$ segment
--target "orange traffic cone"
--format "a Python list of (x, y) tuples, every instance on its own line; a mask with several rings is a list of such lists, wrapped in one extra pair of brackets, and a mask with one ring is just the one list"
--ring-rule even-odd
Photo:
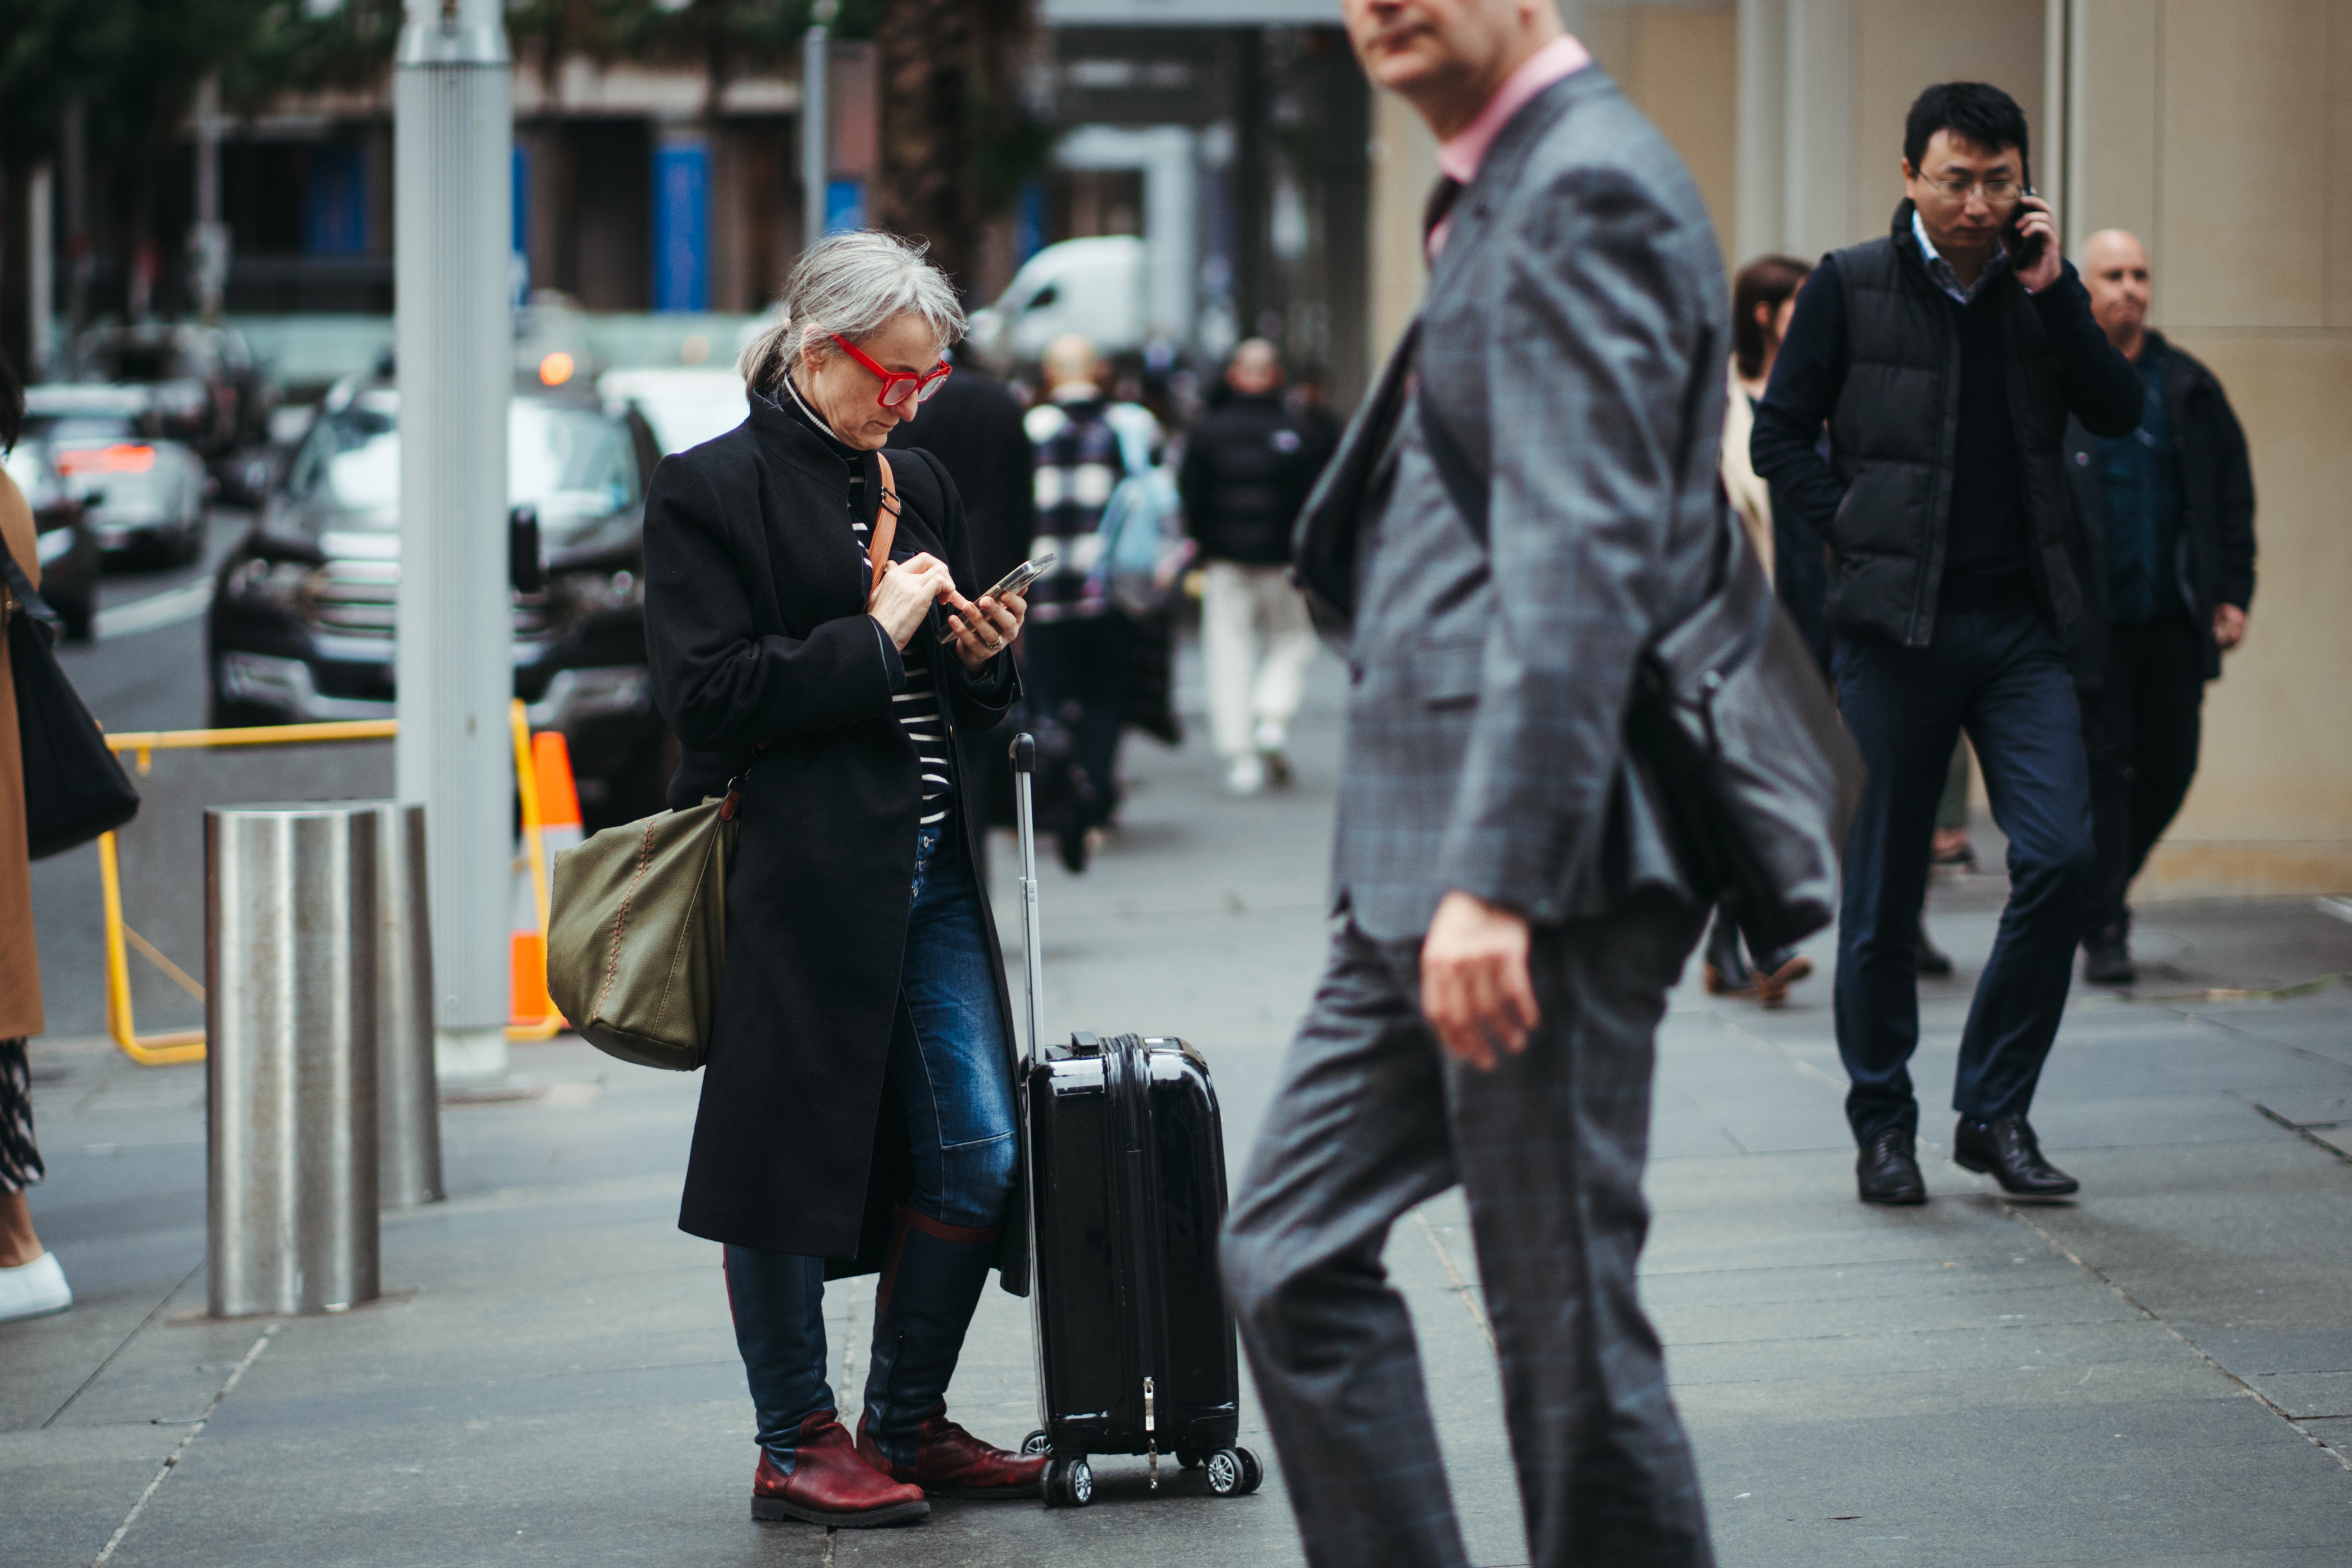
[(546, 942), (554, 855), (582, 842), (583, 826), (566, 742), (561, 732), (530, 733), (524, 704), (518, 699), (510, 710), (524, 854), (518, 858), (510, 931), (509, 1037), (545, 1038), (565, 1026), (546, 985)]
[(532, 740), (533, 770), (538, 790), (543, 851), (543, 873), (551, 889), (553, 865), (559, 853), (579, 845), (585, 836), (566, 739), (559, 730), (536, 733)]

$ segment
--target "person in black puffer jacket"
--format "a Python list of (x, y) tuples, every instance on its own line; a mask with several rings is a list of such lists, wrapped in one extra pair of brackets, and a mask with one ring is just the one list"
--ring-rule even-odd
[[(1995, 818), (2010, 839), (2011, 894), (1960, 1041), (1952, 1159), (2020, 1195), (2061, 1196), (2079, 1184), (2042, 1156), (2027, 1111), (2063, 1010), (2094, 866), (2087, 768), (2065, 641), (2084, 605), (2073, 563), (2063, 441), (2070, 416), (2095, 435), (2127, 436), (2140, 419), (2139, 380), (2095, 321), (2084, 286), (2063, 257), (2049, 205), (2029, 193), (2027, 120), (2009, 94), (1981, 82), (1930, 87), (1911, 108), (1905, 136), (1906, 197), (1886, 237), (1828, 255), (1802, 287), (1750, 437), (1754, 469), (1826, 541), (1831, 557), (1827, 606), (1841, 711), (1869, 767), (1844, 865), (1834, 1006), (1864, 1201), (1916, 1205), (1927, 1196), (1914, 1147), (1919, 1111), (1907, 1066), (1919, 1040), (1916, 952), (1930, 840), (1955, 740), (1964, 728), (1985, 773)], [(1827, 424), (1828, 460), (1815, 447)]]
[(1286, 739), (1315, 649), (1314, 634), (1303, 603), (1286, 577), (1293, 525), (1328, 452), (1317, 429), (1286, 406), (1281, 395), (1282, 367), (1275, 347), (1261, 338), (1238, 345), (1224, 374), (1231, 394), (1192, 432), (1178, 477), (1189, 530), (1203, 558), (1203, 648), (1213, 732), (1231, 792), (1245, 795), (1290, 778)]

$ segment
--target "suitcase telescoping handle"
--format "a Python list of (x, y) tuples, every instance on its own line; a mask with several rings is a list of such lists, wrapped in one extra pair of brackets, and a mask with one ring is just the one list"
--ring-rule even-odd
[(1023, 931), (1026, 980), (1026, 1010), (1027, 1039), (1024, 1063), (1034, 1067), (1041, 1043), (1042, 953), (1038, 903), (1039, 894), (1035, 849), (1034, 784), (1037, 747), (1033, 736), (1024, 732), (1013, 739), (1009, 751), (1013, 772), (1022, 879)]

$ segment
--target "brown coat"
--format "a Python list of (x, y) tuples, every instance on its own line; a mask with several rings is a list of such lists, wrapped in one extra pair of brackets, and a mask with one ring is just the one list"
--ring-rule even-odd
[[(30, 885), (23, 761), (18, 743), (18, 723), (5, 631), (6, 616), (17, 612), (13, 594), (0, 603), (0, 1040), (42, 1034), (45, 1025)], [(40, 579), (37, 535), (29, 505), (12, 479), (0, 471), (0, 539), (37, 588)]]

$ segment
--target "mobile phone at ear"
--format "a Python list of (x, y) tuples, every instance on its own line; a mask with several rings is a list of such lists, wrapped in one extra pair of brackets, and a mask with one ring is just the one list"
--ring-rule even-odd
[[(2028, 237), (2021, 233), (2022, 220), (2031, 210), (2021, 201), (2014, 210), (2003, 240), (2011, 254), (2013, 268), (2027, 271), (2039, 264), (2046, 243), (2046, 237), (2038, 235)], [(2028, 177), (2022, 184), (2022, 196), (2039, 196)]]
[[(1023, 592), (1054, 567), (1057, 558), (1054, 553), (1048, 552), (1019, 563), (979, 597), (993, 597), (1001, 603), (1005, 595)], [(953, 641), (956, 633), (950, 631), (940, 636), (939, 641), (943, 645)]]

